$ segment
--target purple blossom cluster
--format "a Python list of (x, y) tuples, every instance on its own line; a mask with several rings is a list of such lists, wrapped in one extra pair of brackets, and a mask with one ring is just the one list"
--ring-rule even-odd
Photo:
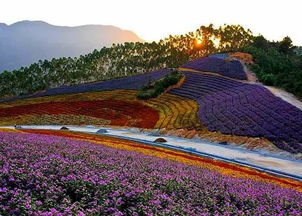
[(196, 100), (200, 107), (198, 113), (198, 115), (203, 124), (211, 131), (218, 131), (225, 134), (254, 137), (262, 137), (266, 138), (272, 142), (279, 148), (292, 153), (302, 153), (302, 111), (290, 104), (275, 96), (261, 85), (253, 84), (248, 84), (213, 75), (193, 73), (194, 72), (185, 72), (186, 80), (184, 84), (179, 88), (171, 90), (171, 93), (187, 97)]
[(0, 215), (119, 215), (258, 215), (302, 215), (302, 193), (271, 184), (243, 178), (239, 178), (223, 175), (217, 172), (198, 167), (149, 156), (134, 152), (125, 151), (87, 142), (52, 136), (20, 133), (10, 133), (0, 132), (1, 143), (0, 148)]
[(68, 86), (62, 86), (55, 88), (49, 89), (45, 91), (36, 93), (32, 95), (25, 95), (12, 98), (8, 99), (0, 100), (0, 102), (5, 102), (20, 99), (35, 97), (49, 96), (53, 95), (64, 94), (80, 93), (96, 91), (110, 90), (123, 89), (131, 89), (135, 90), (139, 89), (144, 85), (145, 85), (149, 82), (157, 80), (163, 77), (171, 71), (170, 69), (160, 69), (162, 70), (154, 71), (150, 72), (139, 75), (132, 76), (123, 78), (105, 81), (99, 82), (81, 84)]
[(217, 57), (215, 58), (225, 59), (229, 57), (231, 55), (227, 53), (217, 53), (215, 54), (209, 55), (209, 57)]
[(247, 80), (247, 76), (241, 63), (237, 60), (224, 60), (223, 58), (219, 57), (206, 57), (191, 61), (181, 66), (183, 68), (193, 69), (196, 70), (201, 71), (218, 73), (219, 74), (228, 77), (241, 80)]

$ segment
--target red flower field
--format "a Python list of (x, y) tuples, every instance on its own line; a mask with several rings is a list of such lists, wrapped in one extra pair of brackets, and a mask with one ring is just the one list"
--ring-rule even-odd
[(9, 117), (25, 115), (43, 115), (41, 114), (56, 115), (64, 114), (69, 115), (82, 115), (99, 118), (101, 119), (110, 120), (110, 125), (127, 126), (137, 127), (144, 128), (153, 128), (156, 123), (159, 119), (159, 115), (156, 110), (148, 106), (135, 102), (128, 102), (117, 100), (94, 100), (92, 101), (61, 102), (52, 102), (33, 104), (17, 106), (16, 107), (2, 108), (0, 110), (0, 117)]

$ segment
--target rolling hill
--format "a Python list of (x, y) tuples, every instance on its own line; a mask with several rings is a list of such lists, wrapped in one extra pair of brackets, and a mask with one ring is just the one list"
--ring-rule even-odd
[(141, 100), (137, 98), (137, 92), (148, 83), (158, 81), (170, 73), (171, 69), (164, 69), (145, 73), (140, 75), (107, 81), (68, 86), (64, 86), (14, 98), (3, 100), (0, 104), (0, 119), (1, 125), (27, 124), (64, 124), (87, 125), (87, 124), (132, 127), (155, 130), (162, 132), (190, 138), (195, 137), (200, 137), (219, 142), (228, 142), (234, 144), (243, 144), (249, 148), (263, 148), (274, 151), (287, 152), (298, 155), (302, 153), (302, 135), (301, 131), (302, 111), (296, 107), (275, 96), (259, 83), (250, 82), (242, 64), (237, 58), (206, 57), (184, 64), (180, 68), (185, 78), (182, 82), (169, 88), (158, 97), (147, 100)]
[(41, 21), (22, 21), (9, 25), (0, 23), (0, 73), (5, 70), (12, 70), (17, 69), (23, 66), (27, 66), (40, 60), (62, 57), (74, 57), (89, 53), (96, 49), (100, 49), (105, 46), (110, 46), (114, 43), (132, 42), (143, 41), (135, 33), (112, 26), (98, 25), (88, 25), (72, 27), (52, 25)]

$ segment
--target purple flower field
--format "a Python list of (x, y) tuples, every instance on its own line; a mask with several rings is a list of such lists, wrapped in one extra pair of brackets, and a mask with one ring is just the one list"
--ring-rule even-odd
[(217, 73), (224, 76), (241, 80), (247, 80), (247, 76), (240, 61), (236, 60), (227, 61), (220, 57), (205, 57), (195, 60), (191, 61), (181, 66), (183, 68), (193, 69), (196, 70), (208, 72), (212, 72)]
[(264, 137), (271, 141), (279, 148), (294, 153), (302, 153), (302, 111), (290, 104), (275, 96), (268, 90), (262, 86), (254, 84), (247, 84), (220, 77), (214, 75), (202, 74), (191, 72), (184, 72), (186, 77), (185, 83), (179, 88), (171, 90), (170, 93), (190, 98), (196, 100), (200, 107), (198, 115), (203, 124), (211, 131), (218, 131), (225, 134), (232, 134), (241, 136), (258, 137)]
[(282, 188), (276, 185), (248, 179), (231, 177), (209, 170), (127, 151), (115, 149), (104, 146), (66, 138), (42, 135), (0, 132), (0, 215), (112, 215), (228, 215), (302, 215), (302, 193), (289, 189)]
[(18, 99), (47, 96), (63, 94), (81, 93), (95, 91), (111, 90), (122, 89), (127, 89), (136, 90), (140, 88), (144, 85), (151, 81), (159, 79), (163, 77), (171, 71), (170, 69), (162, 69), (160, 70), (146, 73), (139, 75), (132, 76), (118, 79), (111, 80), (99, 82), (81, 84), (68, 86), (62, 86), (37, 93), (32, 95), (28, 95), (20, 96), (8, 99), (0, 100), (0, 102), (4, 102), (11, 101)]

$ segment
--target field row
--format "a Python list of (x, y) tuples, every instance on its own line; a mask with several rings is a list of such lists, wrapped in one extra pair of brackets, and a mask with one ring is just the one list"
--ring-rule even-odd
[(253, 62), (253, 56), (251, 54), (247, 53), (240, 52), (237, 52), (233, 53), (223, 53), (210, 55), (209, 57), (214, 57), (222, 59), (227, 60), (231, 58), (233, 58), (241, 61), (245, 63), (246, 64), (252, 64)]
[[(127, 102), (116, 100), (92, 100), (90, 101), (64, 102), (53, 102), (24, 105), (16, 107), (6, 108), (0, 109), (0, 117), (17, 116), (28, 115), (79, 115), (92, 117), (111, 121), (110, 122), (110, 125), (122, 126), (128, 126), (144, 128), (153, 128), (159, 118), (157, 111), (145, 105), (133, 102)], [(147, 111), (148, 115), (144, 115)]]
[(191, 61), (181, 66), (181, 68), (186, 68), (200, 71), (217, 73), (223, 76), (224, 76), (240, 80), (247, 80), (247, 76), (241, 63), (237, 60), (225, 60), (224, 58), (218, 57), (205, 57), (195, 60)]
[(41, 114), (39, 115), (26, 115), (10, 117), (4, 117), (0, 118), (1, 122), (0, 121), (0, 125), (29, 125), (27, 124), (34, 125), (42, 125), (46, 124), (53, 125), (110, 125), (111, 121), (109, 120), (82, 115), (59, 114), (53, 115), (55, 114)]
[(31, 98), (38, 97), (49, 96), (63, 94), (70, 94), (90, 92), (97, 91), (111, 90), (122, 89), (129, 89), (136, 90), (149, 83), (150, 82), (157, 80), (163, 77), (172, 71), (169, 69), (161, 69), (163, 70), (154, 71), (138, 75), (117, 79), (99, 82), (81, 84), (68, 86), (62, 86), (55, 88), (50, 89), (43, 91), (30, 95), (19, 96), (5, 100), (0, 100), (0, 102), (6, 102), (13, 101), (19, 99)]

